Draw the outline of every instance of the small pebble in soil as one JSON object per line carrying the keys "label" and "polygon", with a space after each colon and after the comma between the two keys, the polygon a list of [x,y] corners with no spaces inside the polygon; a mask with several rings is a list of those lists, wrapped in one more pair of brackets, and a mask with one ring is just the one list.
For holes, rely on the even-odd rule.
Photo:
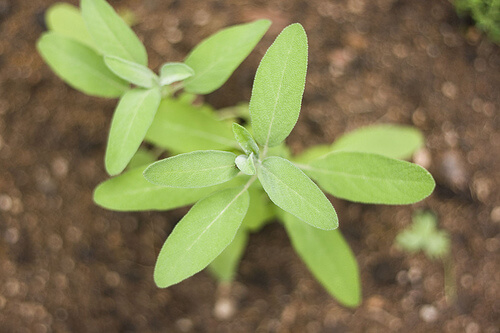
{"label": "small pebble in soil", "polygon": [[227,320],[233,317],[236,311],[236,307],[233,300],[229,298],[223,297],[225,298],[219,298],[216,302],[215,304],[213,313],[216,319],[223,320]]}
{"label": "small pebble in soil", "polygon": [[408,272],[408,277],[411,283],[414,284],[420,282],[422,277],[422,272],[420,268],[416,267],[411,267]]}
{"label": "small pebble in soil", "polygon": [[466,325],[465,332],[468,333],[479,333],[481,330],[480,325],[474,322],[472,322]]}
{"label": "small pebble in soil", "polygon": [[449,81],[447,81],[442,84],[441,89],[442,94],[450,99],[455,99],[458,92],[458,90],[457,86],[453,83]]}
{"label": "small pebble in soil", "polygon": [[1,194],[3,195],[0,195],[0,210],[3,211],[8,211],[12,209],[12,205],[13,205],[12,199],[9,195],[5,194]]}
{"label": "small pebble in soil", "polygon": [[5,232],[4,239],[7,243],[12,244],[14,244],[18,242],[19,238],[19,232],[17,228],[13,227],[10,228],[6,230],[8,231]]}
{"label": "small pebble in soil", "polygon": [[420,309],[419,313],[420,317],[424,322],[429,323],[435,322],[438,318],[439,317],[439,313],[437,309],[432,305],[425,305],[420,308]]}
{"label": "small pebble in soil", "polygon": [[177,328],[182,332],[186,332],[191,331],[193,327],[193,323],[191,319],[187,318],[182,318],[178,320],[177,319],[176,324]]}
{"label": "small pebble in soil", "polygon": [[444,154],[441,166],[441,170],[444,177],[449,184],[455,188],[460,189],[464,189],[468,181],[465,168],[464,163],[462,159],[457,152],[449,151]]}
{"label": "small pebble in soil", "polygon": [[424,168],[428,169],[431,165],[432,161],[432,157],[431,154],[428,149],[424,148],[423,148],[421,149],[420,149],[415,153],[413,157],[413,161]]}

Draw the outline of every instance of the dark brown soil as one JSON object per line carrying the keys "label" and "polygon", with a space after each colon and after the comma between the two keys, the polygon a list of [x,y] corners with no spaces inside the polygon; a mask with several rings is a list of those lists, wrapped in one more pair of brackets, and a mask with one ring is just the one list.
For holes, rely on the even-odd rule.
{"label": "dark brown soil", "polygon": [[[180,61],[196,43],[224,26],[264,17],[274,20],[274,25],[259,46],[224,87],[206,98],[218,108],[249,99],[253,76],[260,58],[279,31],[289,23],[302,22],[310,39],[310,67],[301,117],[288,142],[296,153],[314,144],[331,142],[342,133],[363,125],[388,122],[414,125],[424,132],[428,146],[413,158],[430,169],[439,184],[431,197],[417,205],[397,207],[360,205],[332,199],[340,217],[341,228],[357,257],[361,269],[364,301],[358,309],[345,309],[326,294],[294,253],[280,224],[272,224],[252,237],[235,282],[230,289],[219,287],[207,273],[199,274],[167,290],[156,289],[152,276],[156,253],[174,224],[182,217],[186,209],[165,213],[115,213],[98,208],[92,201],[92,189],[106,178],[103,166],[103,154],[114,101],[87,97],[59,81],[35,52],[35,41],[44,29],[43,13],[53,0],[0,0],[0,332],[285,332],[499,332],[500,322],[500,220],[499,165],[500,51],[481,34],[458,18],[447,0],[421,1],[402,0],[216,1],[173,0],[111,1],[116,8],[130,8],[138,15],[137,34],[146,41],[152,69],[167,61]],[[394,248],[393,241],[398,232],[409,225],[411,214],[417,208],[430,208],[438,214],[440,226],[451,233],[458,299],[450,304],[443,297],[443,266],[420,255],[407,255]]]}

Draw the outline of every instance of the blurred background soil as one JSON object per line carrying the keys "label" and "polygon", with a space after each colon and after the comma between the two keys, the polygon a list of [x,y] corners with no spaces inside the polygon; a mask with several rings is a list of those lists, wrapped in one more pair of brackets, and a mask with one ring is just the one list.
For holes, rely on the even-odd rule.
{"label": "blurred background soil", "polygon": [[[109,1],[117,9],[131,9],[139,19],[134,29],[146,45],[153,70],[166,61],[182,61],[189,50],[203,38],[226,26],[267,17],[274,22],[268,34],[225,86],[205,99],[219,108],[249,100],[253,76],[262,55],[281,29],[292,22],[302,22],[309,36],[309,71],[300,122],[287,141],[295,153],[315,144],[330,143],[341,134],[366,124],[395,123],[417,126],[426,136],[426,148],[417,153],[413,159],[429,169],[438,182],[433,196],[413,206],[376,206],[355,204],[332,198],[340,219],[340,228],[358,258],[362,277],[363,303],[358,309],[343,308],[322,289],[295,254],[282,227],[274,222],[252,237],[233,286],[220,288],[205,271],[167,290],[156,289],[152,279],[156,254],[170,231],[187,210],[125,214],[106,211],[92,203],[92,190],[106,178],[102,159],[115,101],[89,97],[68,87],[49,70],[35,50],[36,40],[45,29],[43,15],[51,0],[0,0],[0,332],[478,332],[498,333],[500,325],[500,227],[499,164],[500,49],[469,24],[471,20],[459,19],[447,0],[412,1],[408,0],[211,1],[175,0]],[[411,213],[418,208],[432,209],[439,216],[439,225],[451,234],[458,297],[455,302],[447,303],[443,294],[443,265],[420,255],[406,255],[393,246],[395,236],[411,223]]]}

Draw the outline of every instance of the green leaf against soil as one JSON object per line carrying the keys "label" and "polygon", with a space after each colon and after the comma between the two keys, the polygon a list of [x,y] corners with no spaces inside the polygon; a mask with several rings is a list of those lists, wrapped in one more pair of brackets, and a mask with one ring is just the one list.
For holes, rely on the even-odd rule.
{"label": "green leaf against soil", "polygon": [[241,227],[236,234],[233,240],[216,259],[211,262],[207,268],[216,278],[220,282],[228,282],[233,280],[242,256],[243,256],[248,240],[248,232]]}
{"label": "green leaf against soil", "polygon": [[301,167],[307,174],[317,182],[319,186],[334,196],[356,202],[382,204],[408,204],[420,201],[432,193],[435,183],[429,172],[420,166],[404,161],[398,160],[375,154],[358,152],[347,152],[341,151],[330,153]]}
{"label": "green leaf against soil", "polygon": [[98,49],[105,55],[111,55],[146,66],[148,65],[146,49],[136,35],[107,2],[103,0],[81,0],[80,6],[83,18],[89,33],[92,37]]}
{"label": "green leaf against soil", "polygon": [[255,78],[249,107],[251,116],[253,133],[257,142],[263,146],[275,146],[282,142],[289,134],[297,121],[300,112],[302,97],[305,85],[305,79],[307,68],[308,51],[306,34],[302,26],[297,23],[285,28],[270,47],[264,56],[258,68]]}
{"label": "green leaf against soil", "polygon": [[254,153],[257,157],[259,154],[259,148],[257,144],[248,130],[244,127],[236,123],[233,123],[232,127],[235,138],[240,146],[247,155]]}
{"label": "green leaf against soil", "polygon": [[195,204],[176,226],[162,247],[157,260],[154,273],[154,280],[158,287],[164,288],[177,283],[189,277],[207,267],[233,240],[247,211],[249,203],[249,197],[245,187],[238,187],[224,190],[211,195]]}
{"label": "green leaf against soil", "polygon": [[406,159],[411,157],[415,151],[422,147],[424,142],[422,134],[415,128],[407,126],[384,124],[365,127],[353,131],[342,136],[334,142],[331,148],[336,151],[342,150],[364,152],[378,154],[397,159]]}
{"label": "green leaf against soil", "polygon": [[65,36],[95,49],[95,44],[86,27],[79,9],[76,7],[67,3],[57,3],[48,8],[45,17],[46,24],[49,30]]}
{"label": "green leaf against soil", "polygon": [[111,175],[116,175],[123,171],[136,152],[144,138],[146,133],[152,122],[161,100],[161,94],[159,89],[150,89],[148,90],[137,88],[125,93],[120,100],[113,116],[105,157],[105,164],[107,172]]}
{"label": "green leaf against soil", "polygon": [[154,155],[152,151],[146,149],[140,148],[139,148],[132,158],[127,166],[127,169],[133,169],[137,167],[144,166],[146,166],[156,161],[157,156]]}
{"label": "green leaf against soil", "polygon": [[338,219],[335,211],[330,202],[312,180],[307,177],[304,173],[289,161],[280,157],[272,156],[264,160],[258,170],[258,177],[264,189],[273,203],[284,210],[294,215],[303,221],[314,227],[326,230],[334,229],[338,227]]}
{"label": "green leaf against soil", "polygon": [[193,69],[183,63],[173,62],[166,63],[161,67],[160,74],[160,86],[168,85],[175,82],[184,80],[194,75]]}
{"label": "green leaf against soil", "polygon": [[240,155],[236,157],[235,162],[236,165],[238,169],[242,172],[247,175],[253,175],[256,173],[256,169],[254,161],[254,154],[252,153],[251,152],[250,156],[246,155]]}
{"label": "green leaf against soil", "polygon": [[210,186],[222,183],[230,180],[236,176],[239,172],[235,165],[235,161],[236,155],[230,152],[209,150],[197,151],[178,155],[158,161],[150,165],[144,172],[144,177],[149,181],[154,184],[165,186],[181,188],[197,188]]}
{"label": "green leaf against soil", "polygon": [[222,86],[234,71],[249,54],[254,48],[268,29],[271,23],[269,20],[259,20],[255,22],[233,26],[222,30],[204,40],[193,49],[184,62],[194,70],[195,74],[184,82],[185,91],[198,94],[207,94],[217,89]]}
{"label": "green leaf against soil", "polygon": [[241,185],[246,181],[248,177],[237,177],[230,181],[223,184],[202,188],[189,189],[166,187],[155,185],[147,181],[142,174],[146,167],[145,165],[125,172],[118,176],[108,179],[97,186],[94,192],[94,200],[96,204],[104,208],[116,211],[131,211],[168,210],[181,207],[192,204],[201,199],[214,192],[222,189]]}
{"label": "green leaf against soil", "polygon": [[123,59],[113,56],[105,56],[104,61],[108,68],[118,76],[127,81],[138,86],[146,88],[152,88],[156,83],[157,85],[159,79],[155,73],[145,66]]}
{"label": "green leaf against soil", "polygon": [[190,104],[183,100],[168,98],[164,98],[161,104],[153,122],[146,136],[147,141],[177,153],[183,153],[198,150],[213,150],[232,148],[237,148],[237,144],[233,135],[230,124],[220,121],[212,110],[206,107],[197,107]]}
{"label": "green leaf against soil", "polygon": [[318,158],[323,156],[331,152],[332,150],[330,145],[316,145],[307,149],[301,153],[296,156],[295,155],[292,159],[293,162],[302,163],[307,163]]}
{"label": "green leaf against soil", "polygon": [[111,72],[106,66],[102,57],[89,47],[74,40],[54,32],[43,33],[37,44],[37,48],[42,57],[57,75],[72,87],[89,95],[104,97],[120,97],[128,88],[128,83],[124,81]]}
{"label": "green leaf against soil", "polygon": [[267,222],[271,220],[275,217],[275,209],[274,205],[270,201],[268,196],[260,186],[254,185],[256,186],[251,186],[248,190],[250,198],[250,203],[247,215],[245,217],[242,223],[242,228],[247,229],[252,232],[256,232],[260,230],[265,224]]}
{"label": "green leaf against soil", "polygon": [[302,259],[311,272],[330,294],[336,298],[341,304],[351,307],[355,307],[359,305],[361,301],[361,286],[358,266],[355,257],[346,241],[344,239],[339,230],[322,230],[315,228],[303,223],[298,219],[292,215],[284,212],[283,217],[285,228],[291,240],[292,245],[297,253]]}

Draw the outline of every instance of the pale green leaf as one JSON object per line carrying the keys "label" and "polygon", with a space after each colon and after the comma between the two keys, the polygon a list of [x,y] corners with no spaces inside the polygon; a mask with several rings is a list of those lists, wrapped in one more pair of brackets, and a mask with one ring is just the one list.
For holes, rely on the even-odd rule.
{"label": "pale green leaf", "polygon": [[183,63],[170,62],[172,63],[166,63],[161,67],[160,74],[160,86],[168,85],[172,83],[184,80],[194,75],[193,69]]}
{"label": "pale green leaf", "polygon": [[244,152],[248,155],[254,153],[258,158],[259,154],[259,148],[257,144],[248,130],[244,127],[236,123],[233,123],[232,127],[235,138]]}
{"label": "pale green leaf", "polygon": [[128,88],[128,83],[124,81],[111,72],[106,66],[103,60],[102,56],[98,55],[93,49],[72,39],[53,32],[49,32],[42,35],[37,44],[37,49],[43,58],[51,68],[58,76],[72,87],[89,95],[104,97],[117,97],[123,94]]}
{"label": "pale green leaf", "polygon": [[96,48],[93,40],[87,30],[79,9],[76,7],[67,3],[54,3],[46,12],[45,20],[49,30],[65,36],[88,46],[94,49]]}
{"label": "pale green leaf", "polygon": [[164,98],[161,104],[154,120],[146,136],[147,141],[177,153],[183,153],[198,150],[213,150],[232,148],[237,148],[237,144],[234,139],[230,124],[219,121],[215,114],[210,110],[205,107],[196,107],[184,101],[171,98]]}
{"label": "pale green leaf", "polygon": [[154,271],[154,280],[158,287],[163,288],[173,285],[189,277],[207,267],[233,240],[247,211],[249,203],[248,193],[245,188],[227,189],[213,194],[195,204],[176,226],[164,244],[159,254]]}
{"label": "pale green leaf", "polygon": [[161,95],[158,89],[154,89],[146,90],[137,88],[129,91],[122,96],[114,113],[111,125],[105,157],[105,164],[107,172],[111,175],[115,175],[123,171],[139,147],[145,135],[153,120],[161,100]]}
{"label": "pale green leaf", "polygon": [[270,201],[268,196],[260,186],[258,188],[256,185],[250,187],[248,191],[250,196],[250,203],[247,215],[245,217],[242,223],[242,228],[247,229],[252,232],[256,232],[260,230],[265,224],[267,222],[271,220],[275,217],[275,207]]}
{"label": "pale green leaf", "polygon": [[339,230],[322,230],[315,228],[303,223],[291,214],[283,213],[283,219],[285,228],[291,240],[291,242],[295,250],[318,281],[323,285],[325,289],[343,305],[351,307],[355,307],[359,305],[361,301],[361,287],[359,271],[356,259],[349,246],[341,234]]}
{"label": "pale green leaf", "polygon": [[92,37],[98,49],[105,55],[111,55],[146,66],[148,65],[146,49],[136,35],[106,1],[102,0],[81,0],[80,6],[83,18],[89,33]]}
{"label": "pale green leaf", "polygon": [[145,66],[123,59],[113,56],[104,56],[105,63],[112,72],[113,72],[118,76],[127,81],[138,86],[146,88],[151,88],[157,84],[159,80],[155,73]]}
{"label": "pale green leaf", "polygon": [[154,155],[152,151],[141,148],[139,148],[132,158],[127,166],[127,169],[133,169],[137,167],[144,166],[148,165],[156,161],[157,156]]}
{"label": "pale green leaf", "polygon": [[337,151],[341,150],[365,152],[378,154],[397,159],[406,159],[411,157],[415,151],[422,147],[424,141],[422,135],[417,129],[406,126],[384,124],[365,127],[353,131],[349,133],[345,134],[335,141],[331,148]]}
{"label": "pale green leaf", "polygon": [[304,171],[320,185],[324,190],[337,197],[356,202],[383,204],[408,204],[420,201],[432,193],[435,183],[431,175],[423,168],[415,164],[386,157],[381,155],[357,152],[345,152],[341,151],[330,153],[301,167]]}
{"label": "pale green leaf", "polygon": [[327,154],[331,152],[332,150],[331,146],[329,145],[316,145],[307,149],[298,155],[293,157],[293,161],[299,163],[307,163],[311,161]]}
{"label": "pale green leaf", "polygon": [[195,74],[184,82],[185,91],[198,94],[207,94],[217,89],[222,86],[234,71],[253,49],[268,29],[271,23],[269,20],[259,20],[255,22],[233,26],[222,30],[204,40],[193,49],[184,62],[194,70]]}
{"label": "pale green leaf", "polygon": [[338,219],[335,211],[329,200],[325,196],[321,190],[299,169],[289,161],[280,157],[273,156],[268,158],[263,161],[257,172],[261,184],[273,203],[284,210],[294,215],[303,221],[317,228],[328,230],[334,229],[338,227]]}
{"label": "pale green leaf", "polygon": [[151,164],[144,172],[144,177],[149,181],[154,184],[165,186],[181,188],[195,188],[211,186],[228,181],[235,177],[239,172],[235,165],[235,161],[236,155],[230,152],[209,150],[198,151],[182,154],[164,159]]}
{"label": "pale green leaf", "polygon": [[214,192],[225,188],[242,185],[248,179],[241,177],[237,177],[226,183],[209,187],[191,189],[164,187],[152,184],[145,179],[143,175],[146,166],[142,166],[125,172],[118,176],[109,179],[98,185],[94,192],[94,201],[100,206],[107,209],[117,211],[137,211],[160,210],[168,210],[181,207],[192,204],[201,199]]}
{"label": "pale green leaf", "polygon": [[308,49],[307,44],[307,37],[303,28],[300,24],[296,23],[289,26],[283,30],[265,54],[258,68],[255,78],[249,107],[251,116],[253,133],[256,140],[261,146],[275,146],[281,143],[289,134],[297,121],[300,112],[302,97],[305,85],[305,79],[307,68]]}
{"label": "pale green leaf", "polygon": [[249,155],[251,156],[243,155],[236,156],[235,163],[238,169],[242,172],[247,175],[254,175],[256,172],[256,168],[254,162],[254,154],[252,153]]}
{"label": "pale green leaf", "polygon": [[220,282],[228,282],[233,281],[235,275],[242,256],[246,247],[248,239],[248,233],[244,229],[240,228],[236,234],[234,239],[215,260],[212,261],[207,268]]}

